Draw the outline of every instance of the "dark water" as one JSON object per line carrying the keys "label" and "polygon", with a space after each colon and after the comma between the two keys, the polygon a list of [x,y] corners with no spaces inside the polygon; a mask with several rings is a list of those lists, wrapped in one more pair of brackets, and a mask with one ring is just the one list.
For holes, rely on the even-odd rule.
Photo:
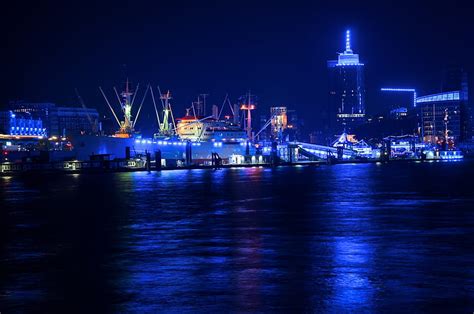
{"label": "dark water", "polygon": [[156,173],[135,173],[54,176],[30,178],[0,178],[0,313],[23,312],[121,312],[214,312],[444,312],[473,313],[474,306],[474,162],[454,163],[368,164],[313,167],[298,167],[179,171]]}

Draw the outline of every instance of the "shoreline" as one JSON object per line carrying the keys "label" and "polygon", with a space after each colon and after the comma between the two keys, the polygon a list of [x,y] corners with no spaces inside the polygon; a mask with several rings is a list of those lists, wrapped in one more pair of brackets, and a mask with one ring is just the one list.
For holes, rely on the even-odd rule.
{"label": "shoreline", "polygon": [[[345,160],[328,162],[324,161],[286,162],[275,163],[241,164],[207,165],[195,165],[176,167],[163,167],[159,168],[153,167],[122,167],[117,164],[121,161],[112,161],[112,167],[109,162],[108,164],[100,163],[93,167],[79,167],[75,169],[69,169],[58,166],[68,162],[39,163],[35,164],[27,163],[13,163],[7,164],[17,169],[3,171],[3,167],[7,163],[1,163],[2,169],[0,173],[0,177],[22,176],[49,175],[80,174],[95,174],[116,173],[139,172],[154,172],[180,170],[185,170],[206,169],[213,170],[237,168],[252,168],[257,167],[265,168],[288,167],[301,166],[318,167],[322,165],[330,166],[340,164],[360,164],[395,163],[432,162],[459,162],[474,159],[472,158],[462,158],[464,159],[454,160],[430,159],[426,160],[416,159],[369,160]],[[91,163],[89,162],[79,162],[73,162],[81,165]]]}

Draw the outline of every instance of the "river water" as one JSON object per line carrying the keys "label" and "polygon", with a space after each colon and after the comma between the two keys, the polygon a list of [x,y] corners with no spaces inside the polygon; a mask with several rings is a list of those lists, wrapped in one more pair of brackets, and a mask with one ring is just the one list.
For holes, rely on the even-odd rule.
{"label": "river water", "polygon": [[63,312],[119,312],[221,313],[232,312],[430,312],[473,313],[474,303],[474,162],[449,162],[374,164],[350,164],[314,167],[251,168],[215,170],[185,170],[153,172],[22,177],[0,177],[0,312]]}

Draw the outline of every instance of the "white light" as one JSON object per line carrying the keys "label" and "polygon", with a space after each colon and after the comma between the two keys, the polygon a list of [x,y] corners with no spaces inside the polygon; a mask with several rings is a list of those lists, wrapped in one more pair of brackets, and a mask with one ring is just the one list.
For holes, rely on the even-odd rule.
{"label": "white light", "polygon": [[350,38],[350,30],[347,30],[346,33],[346,51],[349,51],[347,52],[351,51]]}

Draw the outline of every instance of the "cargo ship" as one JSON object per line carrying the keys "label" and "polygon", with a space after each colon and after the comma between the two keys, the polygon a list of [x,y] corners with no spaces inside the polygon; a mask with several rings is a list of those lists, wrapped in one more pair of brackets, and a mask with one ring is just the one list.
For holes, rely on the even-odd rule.
{"label": "cargo ship", "polygon": [[[119,120],[102,89],[100,90],[119,127],[118,131],[113,135],[109,136],[99,135],[80,135],[70,138],[78,160],[88,160],[94,155],[109,155],[113,158],[122,158],[143,155],[147,152],[153,154],[159,151],[162,159],[169,160],[184,161],[186,157],[186,150],[192,157],[192,162],[196,164],[202,164],[209,163],[212,159],[216,155],[226,163],[240,163],[246,155],[254,154],[255,150],[249,140],[245,131],[238,125],[228,120],[215,117],[201,117],[189,115],[189,109],[184,117],[174,120],[173,113],[170,102],[171,96],[170,92],[163,94],[159,91],[163,109],[161,114],[159,113],[152,88],[148,86],[144,98],[150,89],[159,127],[158,132],[151,138],[144,138],[135,132],[135,124],[138,119],[132,120],[132,110],[134,99],[127,80],[125,90],[119,95],[120,105],[122,110],[123,120]],[[136,113],[136,118],[138,118],[143,102],[143,100]]]}

